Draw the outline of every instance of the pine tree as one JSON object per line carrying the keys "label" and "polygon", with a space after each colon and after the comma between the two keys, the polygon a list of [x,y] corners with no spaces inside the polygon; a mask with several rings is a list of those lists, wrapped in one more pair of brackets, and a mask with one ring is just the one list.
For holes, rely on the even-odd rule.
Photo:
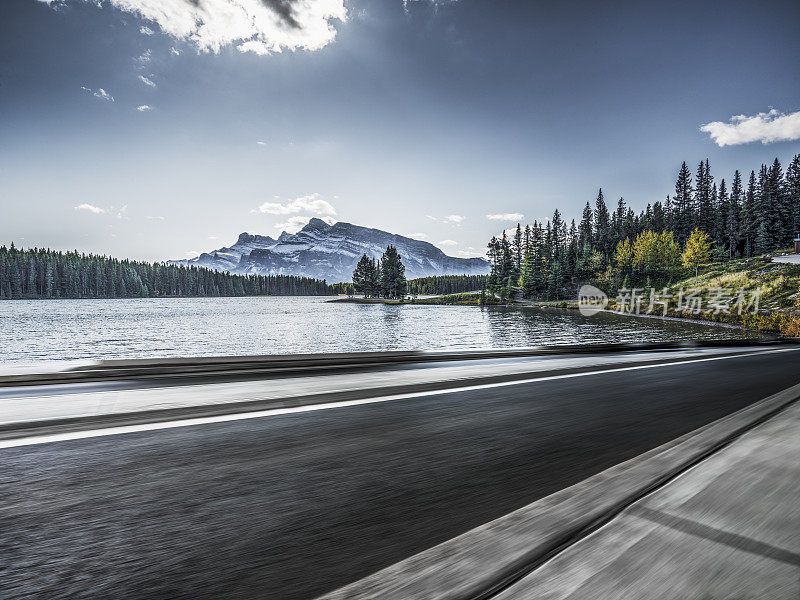
{"label": "pine tree", "polygon": [[603,193],[601,188],[598,193],[595,205],[595,212],[594,216],[595,224],[595,240],[596,246],[600,252],[604,254],[606,257],[610,256],[612,249],[611,245],[610,218],[608,210],[604,201]]}
{"label": "pine tree", "polygon": [[740,226],[740,230],[744,243],[744,256],[751,257],[754,251],[756,233],[758,226],[756,199],[756,181],[754,171],[751,171],[749,179],[748,188],[745,195],[741,213]]}
{"label": "pine tree", "polygon": [[512,243],[512,252],[514,264],[514,268],[517,278],[521,272],[523,251],[523,238],[520,224],[518,222]]}
{"label": "pine tree", "polygon": [[580,247],[587,245],[591,245],[593,242],[593,214],[589,202],[587,202],[584,208],[582,218],[579,227],[579,236],[578,243]]}
{"label": "pine tree", "polygon": [[380,284],[383,297],[391,299],[404,297],[406,290],[405,268],[402,263],[401,258],[394,246],[388,245],[381,258],[380,269]]}
{"label": "pine tree", "polygon": [[712,234],[714,226],[714,201],[712,193],[713,191],[713,177],[710,172],[709,162],[707,158],[705,162],[701,161],[698,167],[696,179],[696,190],[694,204],[692,211],[696,213],[695,225],[707,233]]}
{"label": "pine tree", "polygon": [[774,239],[774,226],[773,221],[775,218],[773,202],[773,197],[770,187],[769,174],[766,165],[762,165],[758,177],[755,199],[755,236],[753,248],[754,253],[758,255],[768,252],[773,245]]}
{"label": "pine tree", "polygon": [[790,236],[800,236],[800,154],[796,154],[793,158],[786,172],[786,189],[787,203],[791,217]]}
{"label": "pine tree", "polygon": [[675,186],[673,225],[678,243],[684,243],[693,227],[694,221],[692,206],[692,181],[690,172],[685,162],[683,162],[677,178]]}
{"label": "pine tree", "polygon": [[741,175],[737,169],[735,172],[730,196],[727,202],[727,208],[725,226],[725,240],[729,249],[729,257],[733,258],[738,255],[738,247],[740,239],[740,214],[743,195]]}
{"label": "pine tree", "polygon": [[356,292],[363,294],[365,298],[370,297],[373,293],[372,281],[373,279],[374,263],[365,253],[358,262],[352,276],[352,283]]}

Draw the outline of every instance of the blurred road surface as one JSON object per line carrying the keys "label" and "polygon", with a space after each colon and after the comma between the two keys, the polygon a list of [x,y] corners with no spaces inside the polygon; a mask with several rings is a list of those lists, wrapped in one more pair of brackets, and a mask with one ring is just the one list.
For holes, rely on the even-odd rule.
{"label": "blurred road surface", "polygon": [[308,599],[339,587],[572,484],[783,389],[800,382],[800,349],[721,359],[518,384],[479,390],[455,390],[381,403],[0,449],[0,598],[249,598]]}

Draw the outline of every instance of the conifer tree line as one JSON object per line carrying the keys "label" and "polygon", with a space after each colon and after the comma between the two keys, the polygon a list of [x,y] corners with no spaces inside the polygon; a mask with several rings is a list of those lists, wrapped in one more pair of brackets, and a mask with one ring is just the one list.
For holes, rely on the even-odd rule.
{"label": "conifer tree line", "polygon": [[366,297],[401,298],[405,297],[407,285],[405,277],[405,268],[402,262],[401,257],[394,246],[388,245],[380,260],[370,258],[364,253],[353,272],[352,283],[354,291],[362,294]]}
{"label": "conifer tree line", "polygon": [[100,298],[174,297],[258,296],[263,295],[332,295],[333,289],[323,280],[284,275],[269,276],[251,275],[238,275],[201,268],[131,261],[75,252],[59,252],[37,248],[25,250],[15,248],[13,241],[9,248],[0,245],[0,299]]}
{"label": "conifer tree line", "polygon": [[477,291],[486,288],[488,275],[446,275],[444,276],[432,276],[414,279],[408,282],[409,292],[415,295],[442,295]]}
{"label": "conifer tree line", "polygon": [[511,237],[505,233],[489,241],[487,255],[492,265],[487,287],[492,292],[508,297],[518,287],[527,298],[554,299],[572,296],[578,283],[592,282],[609,291],[624,285],[662,286],[685,275],[681,258],[691,235],[706,234],[712,245],[710,259],[721,260],[750,257],[793,246],[793,240],[800,232],[800,157],[800,153],[793,158],[785,172],[779,160],[750,173],[746,180],[737,169],[729,182],[722,178],[716,183],[708,159],[701,161],[693,175],[685,161],[679,170],[674,194],[648,205],[637,215],[622,198],[609,208],[601,188],[593,204],[587,202],[578,224],[573,218],[569,223],[556,208],[550,221],[517,227]]}

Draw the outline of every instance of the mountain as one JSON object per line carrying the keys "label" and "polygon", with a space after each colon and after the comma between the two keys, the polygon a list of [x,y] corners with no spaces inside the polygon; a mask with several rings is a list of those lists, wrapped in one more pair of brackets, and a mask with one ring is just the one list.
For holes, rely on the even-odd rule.
{"label": "mountain", "polygon": [[330,283],[349,281],[360,257],[365,254],[378,259],[389,244],[397,248],[405,266],[407,279],[434,275],[463,274],[485,274],[489,272],[489,263],[481,258],[458,258],[448,256],[433,244],[376,229],[340,222],[330,225],[321,219],[313,218],[296,235],[283,232],[276,240],[270,237],[242,233],[234,245],[205,253],[193,259],[169,261],[170,264],[182,264],[199,266],[241,274],[278,275],[294,275],[325,279]]}
{"label": "mountain", "polygon": [[254,235],[245,232],[240,234],[235,244],[229,247],[224,247],[209,253],[203,253],[197,257],[186,261],[167,261],[171,264],[187,263],[223,271],[229,271],[234,272],[238,266],[242,257],[249,254],[255,250],[262,250],[270,248],[276,245],[278,241],[268,236]]}

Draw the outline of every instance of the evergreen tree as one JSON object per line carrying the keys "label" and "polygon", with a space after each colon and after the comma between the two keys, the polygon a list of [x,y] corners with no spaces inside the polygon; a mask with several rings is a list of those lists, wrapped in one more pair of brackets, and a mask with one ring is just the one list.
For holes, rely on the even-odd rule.
{"label": "evergreen tree", "polygon": [[102,256],[80,254],[76,251],[63,253],[37,248],[20,251],[12,244],[10,248],[0,247],[0,298],[107,298],[130,297],[166,297],[288,295],[324,295],[336,293],[335,288],[324,281],[302,277],[283,276],[234,275],[202,268],[120,260]]}
{"label": "evergreen tree", "polygon": [[392,299],[397,298],[404,298],[406,291],[405,268],[402,262],[399,254],[394,246],[388,245],[381,258],[380,269],[380,283],[383,297]]}
{"label": "evergreen tree", "polygon": [[584,208],[582,218],[579,227],[579,236],[578,243],[580,247],[593,244],[593,215],[591,207],[588,201]]}
{"label": "evergreen tree", "polygon": [[758,226],[756,200],[756,181],[754,171],[751,171],[747,190],[744,199],[743,207],[741,213],[740,230],[744,245],[744,256],[749,257],[753,255],[754,250],[756,233]]}
{"label": "evergreen tree", "polygon": [[708,159],[701,161],[698,167],[696,179],[696,184],[694,205],[691,211],[696,213],[695,225],[710,235],[713,232],[714,222],[713,177],[711,174]]}
{"label": "evergreen tree", "polygon": [[758,181],[756,186],[755,203],[755,236],[753,248],[754,253],[758,255],[768,252],[773,245],[775,240],[774,233],[774,223],[775,217],[772,191],[770,187],[769,173],[767,169],[766,165],[762,165],[758,177]]}
{"label": "evergreen tree", "polygon": [[522,230],[520,225],[518,222],[512,243],[512,253],[515,273],[518,277],[521,270],[523,253],[524,252]]}
{"label": "evergreen tree", "polygon": [[729,249],[729,257],[733,258],[738,255],[738,249],[740,238],[740,215],[743,195],[741,175],[737,169],[735,172],[730,196],[728,200],[725,225],[725,240]]}
{"label": "evergreen tree", "polygon": [[595,240],[595,245],[599,251],[607,257],[610,256],[612,249],[611,243],[610,218],[608,210],[604,201],[602,187],[599,191],[595,204],[595,212],[594,216],[595,226],[594,230]]}
{"label": "evergreen tree", "polygon": [[679,243],[684,243],[688,236],[694,224],[692,201],[692,181],[690,172],[685,162],[683,162],[676,181],[675,188],[675,195],[673,201],[673,208],[674,212],[673,221],[673,226],[676,237]]}
{"label": "evergreen tree", "polygon": [[376,266],[373,260],[369,258],[366,254],[363,254],[354,271],[352,277],[352,281],[353,287],[357,293],[362,293],[366,299],[376,293],[375,285],[375,272]]}
{"label": "evergreen tree", "polygon": [[790,222],[790,236],[800,236],[800,154],[796,154],[793,158],[786,172],[786,191],[787,203],[791,217]]}

